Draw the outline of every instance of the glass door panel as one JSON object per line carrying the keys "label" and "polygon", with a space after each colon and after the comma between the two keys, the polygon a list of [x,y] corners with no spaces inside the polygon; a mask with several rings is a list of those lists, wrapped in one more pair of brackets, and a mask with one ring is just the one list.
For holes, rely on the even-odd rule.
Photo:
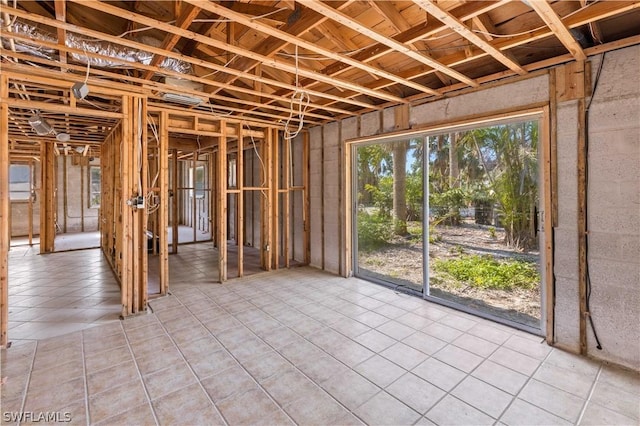
{"label": "glass door panel", "polygon": [[495,125],[428,136],[426,142],[428,146],[429,232],[428,296],[446,301],[489,316],[537,329],[541,328],[541,309],[540,238],[543,232],[538,232],[539,191],[538,120]]}
{"label": "glass door panel", "polygon": [[422,292],[424,280],[423,210],[424,200],[423,146],[422,139],[410,139],[392,142],[355,146],[354,165],[356,171],[354,192],[356,205],[354,232],[356,274],[394,287],[404,287],[414,292]]}

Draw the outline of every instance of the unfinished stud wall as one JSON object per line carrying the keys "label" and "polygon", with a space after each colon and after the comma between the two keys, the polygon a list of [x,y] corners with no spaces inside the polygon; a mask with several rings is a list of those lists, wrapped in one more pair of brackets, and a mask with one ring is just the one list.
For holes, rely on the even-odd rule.
{"label": "unfinished stud wall", "polygon": [[[593,288],[590,308],[604,348],[601,352],[596,349],[590,330],[587,331],[589,355],[640,370],[640,250],[640,99],[640,46],[607,53],[599,85],[591,109],[590,130],[588,210],[590,272]],[[557,182],[558,224],[554,229],[555,319],[555,341],[558,346],[577,352],[580,348],[580,300],[578,286],[577,183],[578,115],[577,100],[568,100],[557,104]],[[344,162],[338,148],[348,139],[388,132],[395,128],[393,108],[310,129],[311,265],[334,273],[338,272],[335,259],[326,256],[338,253],[345,257],[345,238],[339,238],[339,227],[335,225],[335,182],[329,174],[346,166],[335,162]],[[409,121],[413,127],[458,120],[469,116],[550,103],[550,75],[545,74],[412,107]],[[593,57],[591,70],[595,77],[600,57]]]}

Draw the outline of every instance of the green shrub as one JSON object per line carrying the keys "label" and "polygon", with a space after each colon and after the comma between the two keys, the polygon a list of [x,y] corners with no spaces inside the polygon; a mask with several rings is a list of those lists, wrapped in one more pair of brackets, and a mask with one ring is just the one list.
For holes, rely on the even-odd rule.
{"label": "green shrub", "polygon": [[535,263],[514,259],[499,261],[489,256],[470,255],[454,259],[439,259],[434,261],[434,271],[446,273],[456,280],[471,286],[480,288],[510,290],[516,288],[532,289],[539,285],[540,279]]}
{"label": "green shrub", "polygon": [[493,226],[489,226],[488,228],[489,234],[492,239],[496,239],[497,237],[496,232],[496,228]]}
{"label": "green shrub", "polygon": [[391,239],[393,235],[393,224],[391,219],[383,215],[376,213],[372,214],[362,211],[358,213],[357,220],[358,244],[359,249],[365,251],[369,251],[380,247],[388,243]]}

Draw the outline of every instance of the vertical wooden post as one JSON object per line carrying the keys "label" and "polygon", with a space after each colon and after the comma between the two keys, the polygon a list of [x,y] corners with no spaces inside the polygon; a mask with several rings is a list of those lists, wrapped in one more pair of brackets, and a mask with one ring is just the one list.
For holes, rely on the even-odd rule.
{"label": "vertical wooden post", "polygon": [[56,177],[55,156],[53,144],[41,142],[41,165],[42,163],[41,178],[40,231],[40,254],[50,253],[54,251],[54,244],[56,229],[56,221],[55,217],[56,209],[55,197]]}
{"label": "vertical wooden post", "polygon": [[303,238],[304,256],[304,264],[310,264],[310,225],[309,221],[310,215],[310,204],[309,200],[310,188],[310,157],[309,153],[310,147],[310,137],[308,131],[304,131],[303,134],[303,162],[302,169],[304,190],[303,188],[303,218],[304,234]]}
{"label": "vertical wooden post", "polygon": [[191,208],[191,222],[193,230],[193,241],[196,242],[197,240],[197,198],[196,187],[197,175],[196,171],[197,169],[197,165],[198,151],[192,153],[192,172],[191,170],[192,181],[190,184],[192,197]]}
{"label": "vertical wooden post", "polygon": [[160,251],[159,250],[160,262],[160,295],[166,295],[169,288],[169,267],[168,244],[168,223],[169,201],[169,177],[168,154],[169,152],[168,111],[161,111],[159,117],[159,144],[157,154],[159,157],[159,180],[158,178],[160,206],[158,213],[158,228]]}
{"label": "vertical wooden post", "polygon": [[553,138],[551,134],[555,129],[552,123],[554,119],[550,115],[551,108],[545,108],[542,123],[542,131],[539,136],[542,149],[542,158],[543,194],[544,194],[542,210],[543,217],[541,218],[542,230],[544,237],[544,281],[545,287],[544,292],[545,298],[544,302],[545,312],[545,324],[540,326],[545,327],[545,335],[547,343],[551,345],[554,343],[554,311],[555,297],[554,290],[555,286],[553,270],[554,265],[553,252],[553,229],[555,225],[553,223],[553,208],[552,204],[554,195],[552,189],[555,178],[552,172],[554,159],[552,152],[552,142]]}
{"label": "vertical wooden post", "polygon": [[243,264],[244,258],[244,214],[244,145],[243,126],[239,124],[237,126],[237,135],[238,139],[237,146],[237,165],[236,170],[237,190],[238,188],[236,207],[238,213],[236,225],[237,230],[236,232],[238,264],[238,277],[242,277],[244,274],[244,266]]}
{"label": "vertical wooden post", "polygon": [[133,256],[132,251],[133,239],[132,228],[133,224],[131,207],[127,205],[127,201],[133,196],[133,189],[130,183],[130,175],[134,173],[132,169],[133,163],[131,156],[133,143],[132,126],[132,114],[134,114],[132,99],[128,96],[124,96],[122,106],[124,118],[123,123],[121,127],[122,137],[121,145],[120,180],[116,179],[115,185],[121,185],[121,195],[117,203],[122,206],[122,232],[121,237],[122,241],[121,260],[121,284],[122,316],[125,317],[132,313],[133,307],[132,294],[133,290],[132,286],[133,280]]}
{"label": "vertical wooden post", "polygon": [[178,172],[179,174],[178,161],[178,153],[177,149],[173,149],[172,152],[173,161],[172,168],[173,173],[172,188],[173,196],[171,200],[172,202],[172,248],[171,253],[176,254],[178,252],[179,234],[178,236],[179,228],[179,214],[178,203],[179,197],[178,188],[179,179]]}
{"label": "vertical wooden post", "polygon": [[272,215],[271,219],[272,233],[271,249],[272,257],[272,269],[278,270],[280,263],[280,241],[279,222],[280,216],[279,212],[280,190],[280,165],[279,146],[280,142],[277,129],[272,129],[268,130],[272,133],[272,142],[271,169],[273,170],[272,179],[272,185],[273,189],[272,196]]}
{"label": "vertical wooden post", "polygon": [[217,206],[218,227],[216,237],[219,255],[218,259],[219,281],[223,282],[227,280],[227,125],[225,121],[221,121],[221,135],[218,147],[217,178]]}
{"label": "vertical wooden post", "polygon": [[282,225],[283,229],[282,232],[284,241],[283,242],[283,250],[285,267],[290,268],[290,257],[289,253],[290,247],[291,225],[291,219],[290,215],[291,207],[290,203],[291,201],[291,178],[290,174],[291,168],[291,145],[292,141],[285,138],[283,138],[283,158],[282,162],[283,172],[283,187],[284,191],[283,202],[283,210],[282,214],[283,218]]}
{"label": "vertical wooden post", "polygon": [[8,79],[6,75],[0,75],[0,346],[6,349],[8,342],[8,287],[9,283],[8,270],[8,255],[10,240],[9,214],[10,210],[9,177],[9,149],[8,128],[9,122],[8,105],[4,102],[8,97]]}
{"label": "vertical wooden post", "polygon": [[272,229],[271,225],[272,219],[272,211],[271,206],[274,192],[273,183],[273,172],[271,164],[271,147],[274,142],[273,137],[273,132],[269,129],[264,129],[265,139],[260,148],[261,154],[263,161],[262,167],[264,167],[263,173],[266,175],[266,188],[262,190],[261,206],[262,214],[261,227],[262,243],[261,252],[264,253],[264,259],[263,268],[267,271],[271,270],[272,260],[272,249],[271,245],[272,235]]}
{"label": "vertical wooden post", "polygon": [[343,215],[341,219],[343,223],[343,235],[345,251],[344,256],[344,268],[341,274],[346,277],[352,274],[353,263],[352,242],[352,216],[357,213],[353,211],[352,198],[352,187],[351,182],[352,170],[351,166],[352,162],[351,150],[352,146],[347,144],[344,148],[343,160],[344,164],[342,170],[342,193],[344,198],[343,209]]}
{"label": "vertical wooden post", "polygon": [[578,192],[577,196],[578,226],[578,270],[580,303],[579,308],[580,316],[579,320],[580,340],[580,354],[587,354],[586,316],[588,315],[586,299],[587,283],[587,254],[586,250],[587,240],[587,217],[586,168],[588,160],[586,146],[586,119],[585,82],[584,69],[585,71],[585,61],[580,61],[576,63],[576,74],[581,74],[577,79],[579,97],[578,100],[578,132],[577,155],[577,188]]}
{"label": "vertical wooden post", "polygon": [[29,176],[29,184],[30,192],[28,200],[28,234],[29,246],[33,246],[33,198],[32,193],[34,186],[34,177],[33,173],[34,169],[34,164],[33,160],[29,160],[28,164],[29,164],[30,175]]}

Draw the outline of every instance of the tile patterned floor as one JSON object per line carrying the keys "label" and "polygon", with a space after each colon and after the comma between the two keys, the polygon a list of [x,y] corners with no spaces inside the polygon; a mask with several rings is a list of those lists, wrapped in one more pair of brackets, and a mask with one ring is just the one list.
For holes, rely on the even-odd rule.
{"label": "tile patterned floor", "polygon": [[119,287],[109,266],[99,249],[66,252],[40,255],[38,245],[32,247],[26,246],[12,247],[9,253],[9,335],[14,344],[61,335],[117,320],[120,314],[120,296]]}
{"label": "tile patterned floor", "polygon": [[190,283],[173,282],[171,296],[151,301],[153,313],[110,323],[42,340],[25,342],[2,352],[2,400],[3,422],[11,424],[11,413],[55,413],[62,418],[68,412],[74,424],[134,425],[139,424],[420,424],[638,424],[640,420],[640,376],[547,347],[540,338],[356,279],[342,279],[306,267],[256,275],[222,285],[211,283],[195,258]]}

